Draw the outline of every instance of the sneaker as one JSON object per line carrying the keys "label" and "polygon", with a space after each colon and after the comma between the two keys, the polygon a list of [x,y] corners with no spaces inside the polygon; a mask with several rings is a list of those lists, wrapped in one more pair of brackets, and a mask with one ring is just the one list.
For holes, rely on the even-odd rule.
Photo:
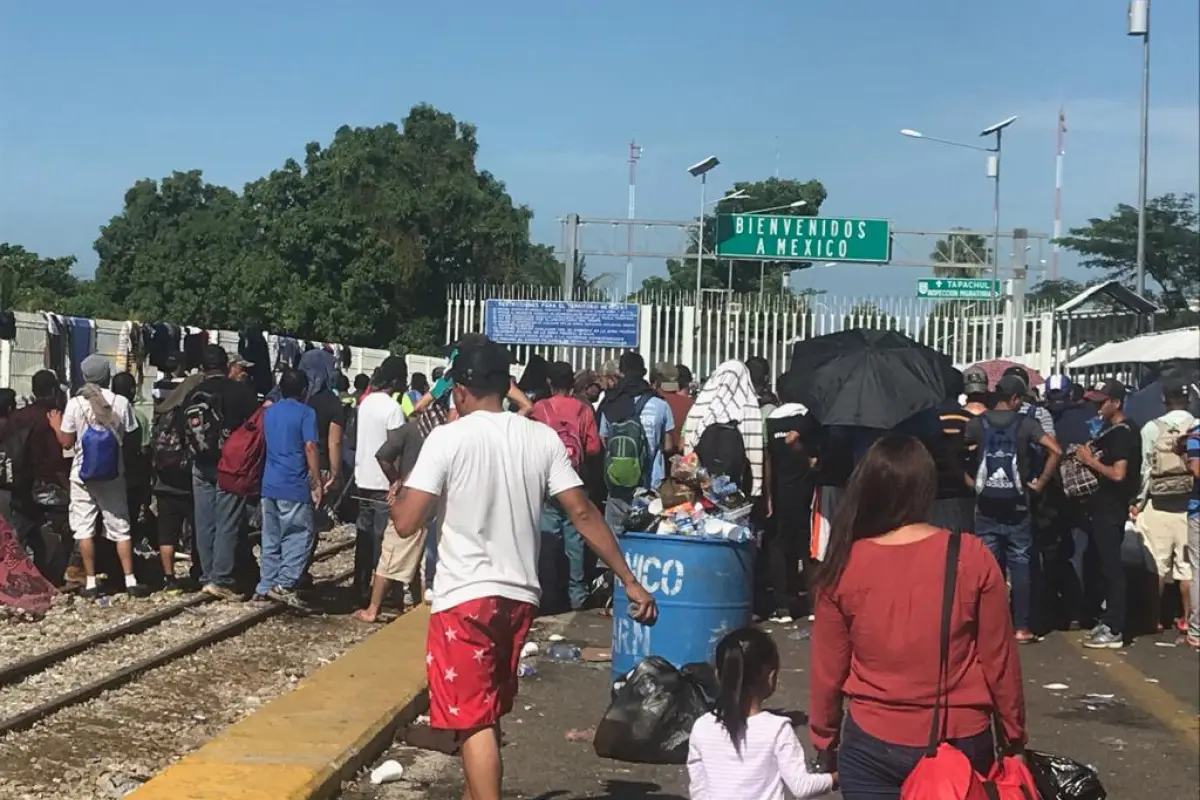
{"label": "sneaker", "polygon": [[777,609],[769,618],[770,622],[778,624],[791,624],[794,622],[794,618],[790,612],[786,609]]}
{"label": "sneaker", "polygon": [[1027,630],[1020,630],[1015,632],[1015,639],[1018,644],[1027,644],[1039,641],[1037,637],[1031,632]]}
{"label": "sneaker", "polygon": [[143,559],[158,558],[159,554],[157,550],[148,540],[142,539],[135,543],[134,548],[134,554]]}
{"label": "sneaker", "polygon": [[105,593],[98,587],[86,588],[81,588],[78,593],[78,596],[87,600],[95,600],[102,596]]}
{"label": "sneaker", "polygon": [[243,602],[245,598],[242,594],[231,588],[209,583],[201,589],[201,592],[220,600],[232,602]]}
{"label": "sneaker", "polygon": [[1083,642],[1083,646],[1092,649],[1121,649],[1124,645],[1123,637],[1119,634],[1113,633],[1107,625],[1101,625],[1099,629],[1093,633]]}
{"label": "sneaker", "polygon": [[125,591],[128,596],[138,598],[148,597],[151,593],[149,587],[139,583],[129,586],[127,584]]}
{"label": "sneaker", "polygon": [[295,591],[276,586],[269,590],[267,594],[268,599],[288,606],[298,611],[307,612],[311,610],[309,606],[303,601]]}
{"label": "sneaker", "polygon": [[169,576],[165,578],[162,589],[163,593],[170,596],[176,596],[182,594],[184,591],[178,579],[172,576]]}

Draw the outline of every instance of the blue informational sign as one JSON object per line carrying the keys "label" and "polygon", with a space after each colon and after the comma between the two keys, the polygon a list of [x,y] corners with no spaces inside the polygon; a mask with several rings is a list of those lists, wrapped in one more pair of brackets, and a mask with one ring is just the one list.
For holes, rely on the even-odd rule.
{"label": "blue informational sign", "polygon": [[494,341],[507,344],[607,347],[636,348],[638,344],[638,308],[637,304],[586,302],[488,299],[485,304],[484,333]]}

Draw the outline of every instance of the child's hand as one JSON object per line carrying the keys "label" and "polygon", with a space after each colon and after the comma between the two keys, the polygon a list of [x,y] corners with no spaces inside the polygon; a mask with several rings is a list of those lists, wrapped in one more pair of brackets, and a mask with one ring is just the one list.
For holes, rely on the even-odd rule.
{"label": "child's hand", "polygon": [[837,791],[840,787],[840,780],[838,771],[833,771],[831,775],[833,779],[833,790]]}

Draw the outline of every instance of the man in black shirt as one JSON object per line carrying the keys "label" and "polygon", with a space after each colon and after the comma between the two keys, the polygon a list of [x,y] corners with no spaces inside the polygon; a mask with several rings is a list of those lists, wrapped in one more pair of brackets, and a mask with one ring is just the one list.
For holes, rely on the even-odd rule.
{"label": "man in black shirt", "polygon": [[1139,489],[1140,479],[1140,437],[1130,426],[1122,408],[1127,388],[1116,379],[1104,382],[1085,395],[1086,400],[1096,403],[1104,426],[1091,445],[1083,445],[1075,450],[1076,458],[1098,476],[1098,490],[1088,499],[1087,510],[1090,526],[1090,543],[1098,558],[1102,575],[1104,610],[1101,620],[1084,642],[1085,647],[1097,649],[1120,649],[1124,644],[1127,589],[1121,551],[1125,524]]}
{"label": "man in black shirt", "polygon": [[[224,492],[217,484],[217,464],[220,454],[220,447],[213,451],[194,453],[192,480],[194,504],[195,546],[199,552],[204,593],[229,601],[245,599],[236,587],[237,554],[246,534],[246,498]],[[228,358],[225,350],[218,345],[206,345],[202,358],[203,379],[184,401],[185,413],[202,399],[215,410],[219,418],[217,436],[222,447],[233,431],[243,425],[255,412],[259,405],[257,395],[249,384],[231,379],[227,376]]]}
{"label": "man in black shirt", "polygon": [[772,513],[766,529],[764,543],[768,575],[775,609],[771,620],[785,623],[801,610],[796,607],[800,591],[798,565],[802,560],[808,565],[811,504],[814,490],[816,457],[820,427],[804,405],[793,402],[784,402],[772,411],[766,420],[767,451],[771,467],[767,489]]}
{"label": "man in black shirt", "polygon": [[988,394],[988,381],[986,373],[981,369],[973,367],[960,374],[957,370],[952,373],[952,385],[947,387],[947,398],[939,408],[940,437],[925,443],[934,459],[938,472],[937,495],[929,523],[959,533],[975,531],[975,493],[965,480],[970,464],[964,438],[966,425],[979,414],[959,404],[959,396],[964,394],[969,398]]}

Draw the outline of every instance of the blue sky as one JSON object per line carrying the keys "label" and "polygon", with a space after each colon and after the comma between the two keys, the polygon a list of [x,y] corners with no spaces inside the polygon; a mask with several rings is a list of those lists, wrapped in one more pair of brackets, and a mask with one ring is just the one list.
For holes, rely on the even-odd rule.
{"label": "blue sky", "polygon": [[[1136,199],[1141,42],[1125,35],[1125,0],[960,0],[801,2],[794,0],[655,0],[578,3],[545,0],[439,3],[282,0],[212,0],[206,3],[7,1],[0,18],[0,237],[46,254],[76,253],[85,275],[96,266],[91,244],[134,180],[191,168],[238,189],[344,124],[367,125],[402,119],[413,103],[429,102],[479,126],[480,164],[504,179],[515,199],[535,210],[534,238],[557,244],[562,214],[623,218],[627,209],[627,145],[632,136],[645,148],[638,172],[638,217],[675,219],[694,216],[699,194],[685,167],[712,153],[721,157],[709,190],[773,175],[822,179],[827,189],[826,215],[885,217],[901,229],[991,228],[991,192],[982,154],[904,138],[901,127],[976,143],[980,128],[1014,113],[1021,117],[1005,136],[1002,224],[1049,232],[1052,221],[1056,115],[1061,102],[1068,118],[1064,217],[1067,227]],[[1200,180],[1200,14],[1196,0],[1154,0],[1150,193],[1196,191]],[[797,283],[840,293],[911,294],[920,269],[847,266],[805,272]],[[636,264],[638,278],[663,268],[647,259]],[[594,268],[623,271],[623,263],[593,259]],[[584,245],[610,243],[598,233]]]}

